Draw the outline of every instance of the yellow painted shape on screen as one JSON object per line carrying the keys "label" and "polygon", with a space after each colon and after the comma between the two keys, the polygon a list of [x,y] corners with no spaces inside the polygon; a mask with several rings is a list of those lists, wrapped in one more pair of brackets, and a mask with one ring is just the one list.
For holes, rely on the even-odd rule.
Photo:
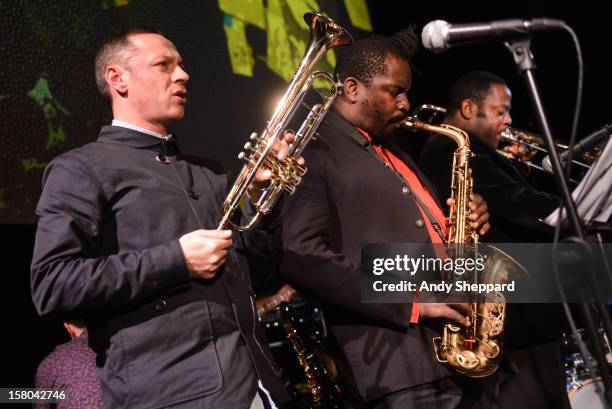
{"label": "yellow painted shape on screen", "polygon": [[354,27],[367,31],[372,31],[372,26],[366,2],[366,0],[344,0],[345,5],[348,12],[351,23]]}
{"label": "yellow painted shape on screen", "polygon": [[[300,29],[297,34],[299,38],[304,44],[298,49],[302,51],[299,58],[303,56],[309,36],[309,29],[305,23],[303,16],[309,12],[316,12],[325,15],[327,14],[321,11],[317,2],[313,0],[309,1],[305,0],[284,0],[292,16],[295,23]],[[325,58],[330,67],[320,68],[329,71],[328,68],[335,66],[336,59],[333,50],[326,53]]]}
{"label": "yellow painted shape on screen", "polygon": [[[305,8],[298,8],[294,7],[292,12],[289,5],[292,1],[280,0],[270,0],[268,7],[268,55],[266,61],[269,68],[287,81],[291,80],[304,56],[310,35],[310,30],[304,21],[302,16],[298,22],[296,13],[313,11]],[[317,69],[331,73],[335,64],[334,50],[329,50],[324,59],[317,64]],[[326,90],[330,87],[324,82],[317,80],[314,84],[315,88]],[[310,5],[316,5],[312,1]]]}
{"label": "yellow painted shape on screen", "polygon": [[320,12],[319,4],[314,0],[286,0],[282,2],[287,5],[288,9],[293,17],[294,21],[301,27],[305,26],[304,17],[303,19],[304,14],[311,12]]}
{"label": "yellow painted shape on screen", "polygon": [[266,19],[264,6],[262,0],[218,0],[219,9],[226,14],[240,19],[247,24],[251,24],[261,29],[266,30]]}
{"label": "yellow painted shape on screen", "polygon": [[224,17],[224,28],[226,36],[227,48],[230,58],[231,67],[234,74],[252,77],[253,73],[254,61],[252,49],[248,43],[245,30],[246,26],[242,20],[226,14]]}
{"label": "yellow painted shape on screen", "polygon": [[[257,56],[257,59],[265,63],[269,69],[287,82],[292,78],[305,53],[310,31],[304,22],[303,15],[308,12],[321,12],[318,0],[268,0],[266,7],[263,0],[218,0],[219,7],[225,13],[224,20],[224,26],[233,73],[248,76],[253,76],[254,59],[253,52],[246,37],[245,27],[250,24],[266,31],[267,37],[267,48],[265,56]],[[365,0],[345,0],[347,9],[354,25],[366,30],[371,30],[370,18]],[[335,51],[331,50],[326,53],[324,60],[319,63],[317,68],[327,72],[331,72],[336,63]],[[314,86],[321,88],[318,80]]]}
{"label": "yellow painted shape on screen", "polygon": [[306,40],[301,39],[304,35],[299,28],[296,31],[296,24],[291,17],[287,12],[286,2],[282,0],[270,0],[267,9],[267,51],[266,64],[270,69],[286,81],[291,79],[305,50]]}

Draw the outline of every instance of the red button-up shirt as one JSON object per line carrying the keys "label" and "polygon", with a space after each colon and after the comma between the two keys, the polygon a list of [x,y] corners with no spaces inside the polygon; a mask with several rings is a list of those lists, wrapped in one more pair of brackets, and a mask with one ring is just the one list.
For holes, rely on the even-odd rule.
{"label": "red button-up shirt", "polygon": [[[416,195],[434,218],[441,229],[444,236],[447,237],[448,220],[434,199],[430,191],[423,185],[414,171],[404,162],[392,153],[388,148],[384,148],[376,144],[372,145],[379,157],[393,169],[400,173],[400,174],[406,182],[413,195]],[[420,203],[416,201],[418,207],[424,221],[432,243],[437,244],[442,244],[444,242],[432,224]],[[413,299],[413,306],[410,319],[410,323],[418,323],[419,316],[418,299],[418,292]],[[372,143],[372,139],[368,133],[358,128],[359,131]]]}

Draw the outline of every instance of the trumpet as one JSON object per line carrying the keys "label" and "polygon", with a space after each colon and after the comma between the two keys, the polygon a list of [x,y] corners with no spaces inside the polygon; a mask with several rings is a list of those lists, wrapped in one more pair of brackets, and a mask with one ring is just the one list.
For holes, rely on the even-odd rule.
{"label": "trumpet", "polygon": [[[544,139],[537,134],[516,128],[509,127],[501,133],[502,140],[504,140],[524,145],[530,149],[548,155],[548,151],[544,147]],[[546,169],[530,161],[523,160],[519,157],[516,157],[503,151],[497,150],[504,156],[523,162],[529,166],[546,172]],[[585,163],[577,160],[572,160],[572,163],[582,167],[587,170],[590,169],[590,164]],[[568,149],[567,145],[562,144],[555,142],[555,146],[558,151],[562,151]]]}
{"label": "trumpet", "polygon": [[[305,13],[304,18],[310,29],[310,38],[307,50],[294,76],[273,115],[260,135],[253,134],[238,157],[246,162],[233,185],[223,205],[223,215],[218,227],[219,230],[228,227],[238,231],[248,230],[258,222],[262,215],[268,214],[282,193],[292,194],[306,172],[306,168],[298,164],[297,160],[309,141],[314,139],[316,131],[343,86],[326,73],[314,70],[314,65],[331,49],[338,46],[351,44],[352,40],[350,33],[331,19],[316,13]],[[277,139],[281,137],[307,93],[317,78],[330,86],[330,95],[318,92],[323,101],[313,106],[296,133],[295,140],[289,148],[287,156],[284,160],[278,160],[272,148]],[[235,224],[231,219],[238,208],[243,197],[258,169],[263,166],[271,171],[271,182],[262,193],[255,206],[256,214],[244,225]]]}
{"label": "trumpet", "polygon": [[[533,151],[544,155],[548,155],[548,151],[544,148],[544,141],[542,137],[537,134],[521,129],[513,127],[508,127],[500,134],[502,141],[506,141],[523,145]],[[443,116],[446,112],[446,108],[431,104],[423,104],[413,110],[411,116],[426,123],[435,124],[439,124],[442,120]],[[501,149],[497,149],[497,153],[509,159],[521,162],[528,166],[541,171],[548,172],[545,168],[531,161],[512,154]],[[590,168],[590,164],[594,161],[597,155],[590,152],[586,152],[579,158],[580,160],[573,159],[572,163],[578,165],[584,173]],[[555,146],[559,152],[569,149],[567,145],[556,142]],[[542,155],[537,157],[542,159]]]}

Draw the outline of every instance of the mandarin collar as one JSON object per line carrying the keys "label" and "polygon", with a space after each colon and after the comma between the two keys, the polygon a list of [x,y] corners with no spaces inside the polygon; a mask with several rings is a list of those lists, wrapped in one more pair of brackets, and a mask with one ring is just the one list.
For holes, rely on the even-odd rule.
{"label": "mandarin collar", "polygon": [[132,129],[112,125],[102,127],[98,137],[98,141],[104,143],[109,143],[133,148],[149,150],[168,155],[176,155],[179,151],[176,137],[172,135],[165,139],[158,138],[152,135],[140,132]]}

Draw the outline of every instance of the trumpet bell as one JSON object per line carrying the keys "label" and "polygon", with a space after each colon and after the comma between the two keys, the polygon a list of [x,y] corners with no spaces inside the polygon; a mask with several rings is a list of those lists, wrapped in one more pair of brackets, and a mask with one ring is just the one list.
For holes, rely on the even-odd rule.
{"label": "trumpet bell", "polygon": [[324,37],[327,47],[332,48],[343,45],[347,45],[351,44],[353,40],[351,34],[345,29],[339,25],[333,20],[316,13],[306,13],[303,18],[311,30],[310,35],[311,37],[310,44]]}

